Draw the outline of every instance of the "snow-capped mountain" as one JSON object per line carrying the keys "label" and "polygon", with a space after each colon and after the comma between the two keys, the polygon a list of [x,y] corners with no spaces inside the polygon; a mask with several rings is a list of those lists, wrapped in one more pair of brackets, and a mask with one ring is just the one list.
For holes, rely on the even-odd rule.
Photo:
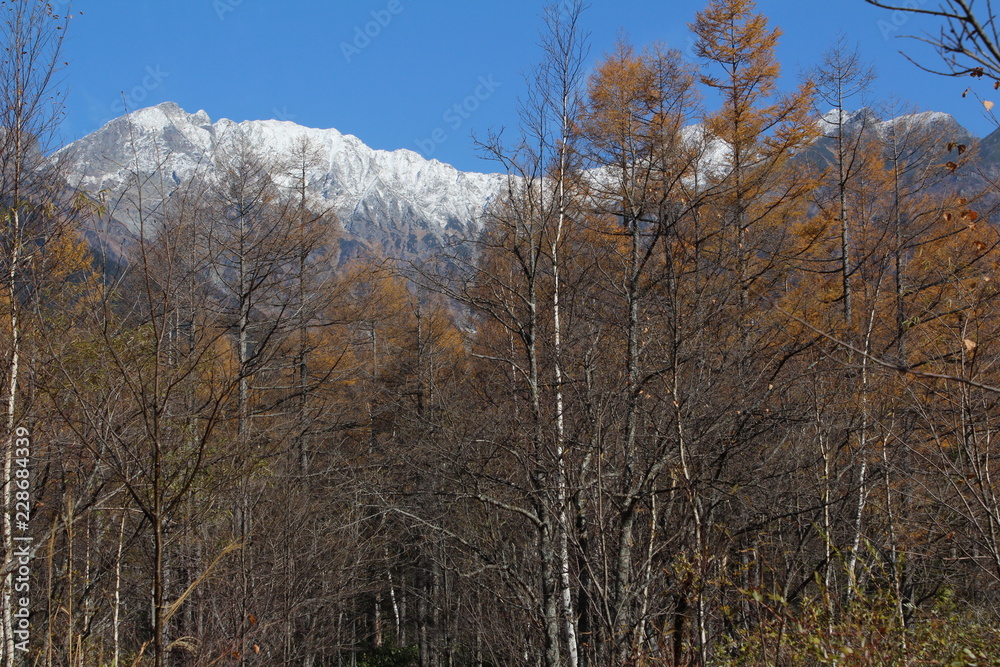
{"label": "snow-capped mountain", "polygon": [[[89,193],[102,193],[108,202],[136,200],[128,194],[137,173],[149,179],[144,188],[145,206],[150,208],[199,171],[211,175],[222,155],[240,140],[270,168],[277,185],[283,185],[282,169],[303,139],[308,139],[318,159],[308,170],[308,196],[315,209],[335,213],[347,236],[379,246],[393,256],[417,256],[450,240],[464,237],[480,226],[484,208],[503,182],[500,175],[466,173],[408,150],[382,151],[369,148],[359,138],[330,129],[311,129],[288,122],[272,120],[236,123],[225,119],[213,122],[203,110],[192,115],[171,102],[129,113],[59,151],[55,157],[63,162],[71,184]],[[121,205],[114,214],[118,222],[135,234],[135,214],[131,206]]]}
{"label": "snow-capped mountain", "polygon": [[862,133],[869,137],[878,139],[885,145],[909,146],[914,152],[908,154],[910,159],[916,156],[927,157],[933,162],[944,162],[952,157],[946,157],[951,151],[949,144],[963,144],[970,149],[977,140],[970,132],[947,113],[928,111],[882,119],[871,108],[864,108],[854,111],[833,109],[822,116],[817,122],[820,135],[812,148],[812,158],[829,159],[835,149],[835,139],[839,131],[846,137],[855,137]]}
{"label": "snow-capped mountain", "polygon": [[[359,138],[330,129],[312,129],[277,120],[235,122],[225,119],[213,122],[203,110],[191,115],[173,103],[164,103],[109,122],[106,126],[58,151],[53,158],[61,161],[71,184],[110,203],[114,218],[94,223],[103,234],[102,244],[126,249],[136,232],[134,173],[145,178],[143,207],[148,210],[195,174],[211,175],[229,150],[241,142],[270,168],[277,185],[289,185],[287,165],[304,138],[308,140],[318,159],[307,171],[307,194],[315,210],[334,212],[343,230],[345,247],[366,243],[394,257],[420,257],[451,241],[466,238],[481,227],[485,208],[507,182],[501,174],[466,173],[408,150],[385,151],[370,149]],[[881,120],[869,108],[851,112],[833,110],[817,119],[820,136],[801,157],[822,166],[830,161],[838,128],[849,134],[860,130],[884,138],[922,135],[931,139],[922,153],[943,165],[951,143],[975,144],[977,140],[948,114],[928,112]],[[694,125],[684,129],[684,139],[699,148],[698,173],[705,175],[725,173],[730,152],[726,143],[707,135],[703,125]],[[984,158],[993,165],[1000,150],[1000,131],[982,141]]]}

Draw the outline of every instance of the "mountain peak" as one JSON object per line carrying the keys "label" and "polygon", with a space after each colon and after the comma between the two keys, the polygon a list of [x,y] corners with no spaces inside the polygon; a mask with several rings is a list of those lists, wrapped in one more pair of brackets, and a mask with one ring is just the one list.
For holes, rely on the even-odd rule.
{"label": "mountain peak", "polygon": [[114,123],[126,120],[143,127],[162,127],[163,125],[187,119],[191,116],[174,102],[165,102],[154,106],[144,108],[131,112],[126,116],[110,121]]}
{"label": "mountain peak", "polygon": [[857,130],[869,125],[879,122],[875,113],[870,107],[862,107],[856,111],[834,108],[822,115],[818,122],[821,134],[825,136],[835,136],[840,128],[844,130]]}

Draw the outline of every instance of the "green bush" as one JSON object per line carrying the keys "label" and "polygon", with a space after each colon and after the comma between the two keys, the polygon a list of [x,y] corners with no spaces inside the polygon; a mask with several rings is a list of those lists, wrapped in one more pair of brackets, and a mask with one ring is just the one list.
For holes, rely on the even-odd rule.
{"label": "green bush", "polygon": [[1000,629],[995,620],[959,604],[946,592],[938,596],[931,605],[915,612],[904,627],[900,619],[897,603],[891,593],[885,590],[870,592],[830,611],[832,605],[820,596],[793,606],[776,597],[767,597],[755,592],[747,595],[765,620],[734,638],[727,658],[718,664],[728,667],[817,667],[822,666],[853,667],[902,667],[912,665],[944,667],[1000,667]]}

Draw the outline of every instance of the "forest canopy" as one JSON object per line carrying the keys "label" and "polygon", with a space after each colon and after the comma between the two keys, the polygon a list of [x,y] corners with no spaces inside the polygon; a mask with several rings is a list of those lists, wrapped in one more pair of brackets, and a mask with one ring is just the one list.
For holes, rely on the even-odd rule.
{"label": "forest canopy", "polygon": [[[663,45],[620,43],[592,63],[579,0],[548,7],[541,28],[542,59],[531,72],[517,132],[487,136],[481,150],[505,173],[504,186],[463,246],[408,261],[350,242],[335,216],[307,196],[318,148],[302,141],[286,161],[267,161],[242,137],[207,169],[152,197],[168,178],[135,158],[122,202],[75,189],[41,149],[59,118],[58,73],[65,19],[43,2],[2,3],[0,90],[0,400],[4,458],[1,665],[114,665],[491,666],[989,665],[1000,655],[1000,465],[993,438],[1000,399],[997,178],[970,143],[927,115],[878,104],[865,56],[840,39],[802,81],[790,85],[774,52],[782,34],[751,0],[712,0],[692,19],[693,59]],[[101,223],[127,210],[138,233],[109,261]],[[20,560],[22,543],[31,545],[30,567]]]}

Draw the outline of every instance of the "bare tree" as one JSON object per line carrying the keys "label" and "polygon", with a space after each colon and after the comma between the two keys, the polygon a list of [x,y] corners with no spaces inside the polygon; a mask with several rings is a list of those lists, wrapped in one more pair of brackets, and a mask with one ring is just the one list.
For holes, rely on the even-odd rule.
{"label": "bare tree", "polygon": [[932,17],[941,20],[943,24],[937,35],[907,36],[931,46],[943,62],[945,70],[920,64],[911,57],[906,56],[921,68],[934,73],[950,76],[985,76],[1000,82],[1000,35],[998,31],[996,14],[992,7],[992,0],[987,0],[974,9],[975,0],[943,0],[936,9],[919,7],[919,3],[900,4],[878,0],[865,0],[868,4],[895,12]]}
{"label": "bare tree", "polygon": [[849,192],[863,164],[859,148],[866,135],[866,124],[869,114],[863,114],[860,126],[848,128],[846,103],[859,96],[863,99],[875,77],[874,69],[863,62],[858,51],[849,49],[844,39],[841,35],[834,46],[824,54],[822,63],[813,73],[816,86],[816,96],[834,108],[834,117],[825,121],[832,123],[834,136],[833,167],[836,173],[836,181],[834,185],[837,216],[840,228],[840,266],[843,295],[844,318],[847,325],[851,324],[853,302],[851,284],[852,264],[852,238],[848,202]]}

